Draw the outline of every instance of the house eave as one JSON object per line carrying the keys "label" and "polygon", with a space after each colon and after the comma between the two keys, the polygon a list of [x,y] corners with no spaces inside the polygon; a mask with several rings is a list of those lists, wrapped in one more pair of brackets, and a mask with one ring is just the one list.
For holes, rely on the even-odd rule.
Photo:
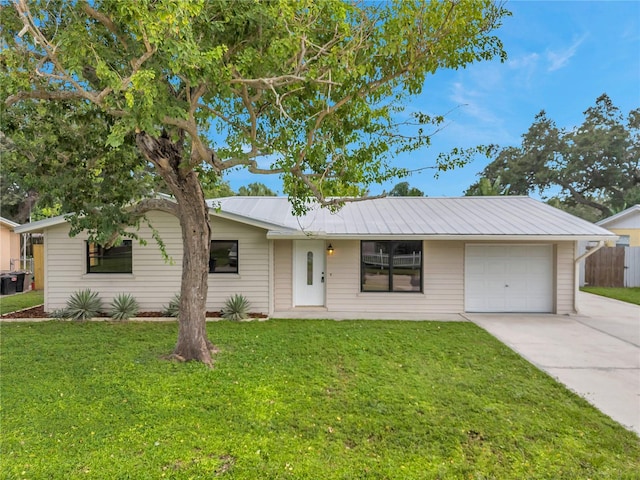
{"label": "house eave", "polygon": [[616,214],[609,217],[601,220],[595,223],[595,224],[604,228],[613,223],[614,224],[627,217],[640,212],[640,205],[633,205],[633,206]]}
{"label": "house eave", "polygon": [[384,235],[378,234],[329,234],[322,232],[278,231],[271,230],[267,234],[267,238],[274,240],[278,239],[285,240],[316,239],[337,240],[384,240],[407,239],[441,241],[488,241],[547,242],[570,241],[615,241],[618,237],[614,235],[564,235],[560,234],[556,235],[515,235],[477,234],[415,234],[411,235],[405,234],[400,235],[388,234]]}
{"label": "house eave", "polygon": [[7,228],[14,229],[20,226],[20,224],[18,223],[3,217],[0,217],[0,224],[1,224],[7,227]]}
{"label": "house eave", "polygon": [[41,220],[34,222],[23,224],[15,228],[14,231],[21,234],[26,233],[43,233],[45,229],[55,226],[63,224],[67,222],[65,214],[59,216],[53,217]]}

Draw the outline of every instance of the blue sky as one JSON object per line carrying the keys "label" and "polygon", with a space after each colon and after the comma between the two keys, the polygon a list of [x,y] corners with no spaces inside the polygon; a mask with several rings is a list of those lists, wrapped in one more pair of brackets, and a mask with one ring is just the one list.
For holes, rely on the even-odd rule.
{"label": "blue sky", "polygon": [[[505,64],[498,61],[479,63],[458,71],[438,71],[426,81],[423,93],[412,103],[412,107],[429,114],[442,114],[452,111],[447,117],[447,126],[433,137],[431,147],[397,159],[399,165],[412,169],[433,165],[437,155],[454,147],[469,147],[480,144],[517,145],[540,110],[545,110],[558,126],[569,128],[581,124],[585,110],[594,104],[597,97],[606,92],[624,114],[640,106],[640,1],[512,1],[505,5],[512,13],[497,32],[508,54]],[[436,180],[431,169],[404,179],[430,196],[458,196],[474,181],[489,160],[480,157],[466,167],[443,173]],[[251,182],[262,182],[282,195],[281,183],[274,177],[235,172],[226,177],[234,190]],[[395,185],[395,180],[371,192],[378,193]]]}

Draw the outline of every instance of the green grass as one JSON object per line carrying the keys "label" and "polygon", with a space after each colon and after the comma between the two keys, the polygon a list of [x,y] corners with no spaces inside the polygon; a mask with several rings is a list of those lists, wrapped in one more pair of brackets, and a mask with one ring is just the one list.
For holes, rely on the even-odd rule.
{"label": "green grass", "polygon": [[603,287],[582,287],[581,290],[590,293],[603,296],[622,301],[638,305],[640,305],[640,287],[623,288]]}
{"label": "green grass", "polygon": [[27,308],[28,308],[40,305],[44,303],[44,290],[39,290],[37,291],[32,291],[6,296],[0,296],[0,314],[4,314]]}
{"label": "green grass", "polygon": [[208,324],[210,335],[220,349],[214,370],[197,363],[181,364],[160,359],[173,347],[177,332],[176,323],[59,322],[2,324],[0,358],[1,479],[62,479],[215,479],[354,479],[637,479],[640,471],[640,440],[471,323],[352,321],[345,322],[276,320],[250,323],[222,322]]}

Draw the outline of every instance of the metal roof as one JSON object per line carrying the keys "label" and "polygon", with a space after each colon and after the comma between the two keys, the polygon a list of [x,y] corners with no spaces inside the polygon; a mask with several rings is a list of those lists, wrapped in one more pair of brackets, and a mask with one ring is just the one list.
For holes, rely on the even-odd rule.
{"label": "metal roof", "polygon": [[[322,238],[360,238],[365,237],[383,239],[400,236],[422,238],[463,239],[600,240],[612,240],[618,237],[605,229],[531,198],[514,196],[484,197],[388,197],[346,203],[337,213],[318,206],[312,206],[307,214],[300,217],[293,215],[289,201],[286,197],[250,197],[233,196],[208,201],[212,215],[266,229],[269,238],[299,238],[312,235]],[[15,227],[17,233],[38,232],[66,221],[63,215]]]}
{"label": "metal roof", "polygon": [[623,219],[624,218],[630,216],[634,214],[640,214],[640,204],[636,204],[618,213],[597,222],[596,225],[605,226],[609,225]]}
{"label": "metal roof", "polygon": [[352,202],[348,202],[337,212],[315,206],[303,217],[295,217],[291,212],[291,206],[286,197],[227,197],[214,200],[220,206],[219,214],[228,218],[249,219],[269,225],[269,237],[294,237],[306,234],[313,234],[325,237],[388,237],[395,236],[489,238],[529,238],[614,239],[615,234],[584,220],[528,197],[501,196],[497,197],[390,197]]}
{"label": "metal roof", "polygon": [[20,225],[13,230],[17,233],[24,233],[43,232],[47,228],[61,224],[66,223],[65,215],[61,215],[52,217],[41,220]]}

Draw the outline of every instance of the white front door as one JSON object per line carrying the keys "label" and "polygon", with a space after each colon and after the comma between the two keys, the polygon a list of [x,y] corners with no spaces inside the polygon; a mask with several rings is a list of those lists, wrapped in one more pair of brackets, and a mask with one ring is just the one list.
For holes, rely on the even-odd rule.
{"label": "white front door", "polygon": [[296,240],[294,243],[294,271],[293,280],[294,306],[325,306],[325,242],[320,240]]}
{"label": "white front door", "polygon": [[553,296],[554,289],[553,272],[553,247],[549,245],[499,245],[467,245],[465,264],[465,310],[469,312],[552,312],[554,307]]}

